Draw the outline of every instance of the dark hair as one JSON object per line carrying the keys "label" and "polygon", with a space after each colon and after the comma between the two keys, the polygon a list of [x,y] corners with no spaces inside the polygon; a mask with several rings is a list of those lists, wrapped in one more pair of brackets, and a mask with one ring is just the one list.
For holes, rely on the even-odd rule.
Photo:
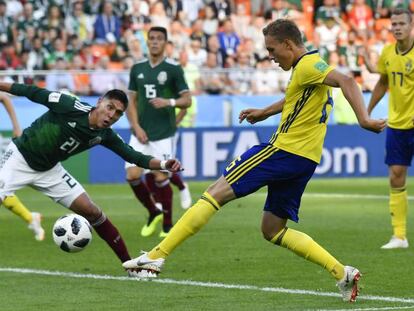
{"label": "dark hair", "polygon": [[152,31],[155,31],[163,33],[165,37],[165,41],[168,41],[168,38],[167,29],[163,27],[159,26],[154,26],[150,28],[148,32],[148,37]]}
{"label": "dark hair", "polygon": [[399,8],[397,8],[393,10],[392,9],[391,16],[396,15],[400,15],[404,14],[408,16],[408,19],[411,24],[412,20],[412,17],[411,12],[407,9]]}
{"label": "dark hair", "polygon": [[118,100],[123,104],[125,109],[127,109],[128,105],[128,98],[124,91],[117,89],[113,89],[109,91],[105,93],[106,94],[102,97],[105,99],[109,99],[109,100],[113,99]]}
{"label": "dark hair", "polygon": [[282,43],[283,40],[289,39],[299,46],[303,46],[302,36],[301,32],[297,26],[293,21],[286,19],[277,19],[269,24],[265,27],[264,27],[262,31],[265,36],[270,36]]}

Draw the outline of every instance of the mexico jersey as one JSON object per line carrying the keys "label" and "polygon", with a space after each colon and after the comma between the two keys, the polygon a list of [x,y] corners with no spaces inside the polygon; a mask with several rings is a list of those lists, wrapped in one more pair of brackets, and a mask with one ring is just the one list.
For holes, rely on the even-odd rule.
{"label": "mexico jersey", "polygon": [[388,117],[388,126],[395,129],[410,129],[414,128],[413,120],[412,119],[414,115],[414,49],[413,47],[407,52],[403,54],[399,53],[396,46],[396,43],[384,47],[378,62],[377,69],[380,74],[388,77],[389,94]]}
{"label": "mexico jersey", "polygon": [[129,162],[147,166],[149,161],[152,157],[143,155],[135,151],[128,145],[110,128],[102,129],[91,129],[89,125],[89,114],[94,108],[72,96],[50,91],[33,86],[28,86],[20,84],[12,84],[11,93],[17,95],[24,96],[33,101],[44,105],[50,109],[47,112],[33,122],[30,127],[25,129],[21,137],[15,138],[13,140],[15,144],[31,168],[38,171],[45,171],[54,167],[57,163],[94,146],[100,144],[110,149]]}
{"label": "mexico jersey", "polygon": [[175,107],[168,107],[157,109],[150,104],[150,100],[157,97],[167,99],[175,99],[179,97],[182,92],[190,91],[184,77],[184,73],[180,65],[174,61],[167,58],[156,66],[152,66],[149,60],[145,59],[135,64],[131,69],[130,73],[129,90],[136,92],[137,102],[138,120],[140,125],[145,131],[150,141],[160,140],[165,138],[174,136],[176,130]]}
{"label": "mexico jersey", "polygon": [[322,84],[328,73],[334,69],[326,64],[320,57],[317,51],[311,51],[302,56],[294,65],[292,69],[292,74],[286,90],[285,99],[285,103],[283,107],[280,125],[276,133],[271,138],[270,143],[279,148],[286,151],[312,160],[318,163],[320,162],[327,123],[330,112],[333,107],[333,101],[331,95],[331,89],[329,86]]}

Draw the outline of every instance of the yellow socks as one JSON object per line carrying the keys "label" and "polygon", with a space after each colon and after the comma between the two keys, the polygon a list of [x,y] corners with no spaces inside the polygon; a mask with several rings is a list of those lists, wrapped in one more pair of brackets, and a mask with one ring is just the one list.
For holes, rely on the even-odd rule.
{"label": "yellow socks", "polygon": [[220,207],[216,200],[208,193],[204,192],[200,199],[187,211],[173,227],[164,240],[152,250],[148,254],[149,259],[165,258],[180,244],[189,237],[199,231],[220,208]]}
{"label": "yellow socks", "polygon": [[405,187],[401,188],[391,188],[390,194],[389,205],[393,230],[393,235],[400,239],[406,239],[406,225],[408,205],[408,196]]}
{"label": "yellow socks", "polygon": [[344,266],[339,262],[330,254],[310,237],[304,233],[286,227],[272,238],[271,242],[286,248],[292,251],[299,256],[319,265],[326,269],[334,277],[338,280],[342,279],[344,275]]}
{"label": "yellow socks", "polygon": [[23,220],[29,224],[32,222],[32,216],[31,212],[27,209],[19,199],[17,196],[13,195],[14,196],[9,196],[4,199],[2,203],[5,207],[15,214],[22,218]]}

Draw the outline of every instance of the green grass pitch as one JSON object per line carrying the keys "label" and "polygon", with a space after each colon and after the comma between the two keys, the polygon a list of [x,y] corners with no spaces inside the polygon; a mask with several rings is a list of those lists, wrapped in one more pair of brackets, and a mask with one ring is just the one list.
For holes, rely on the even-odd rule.
{"label": "green grass pitch", "polygon": [[[338,296],[334,281],[324,269],[266,241],[261,237],[260,226],[262,208],[265,198],[265,190],[233,202],[224,207],[202,231],[182,244],[168,259],[160,278],[155,281],[139,281],[127,278],[118,260],[106,244],[94,233],[91,244],[82,252],[74,254],[65,253],[52,243],[51,229],[55,220],[68,211],[41,194],[27,188],[17,193],[30,209],[43,213],[46,241],[36,242],[24,222],[3,208],[0,209],[0,310],[101,310],[329,310],[414,310],[414,246],[405,250],[380,250],[380,246],[390,238],[391,232],[387,200],[388,188],[387,178],[377,179],[315,179],[311,181],[303,197],[299,224],[289,223],[291,227],[306,232],[342,262],[358,267],[362,273],[360,299],[355,304],[345,303]],[[137,256],[140,250],[148,250],[159,242],[158,236],[141,238],[139,232],[146,219],[146,211],[137,202],[126,184],[116,185],[87,185],[86,189],[96,203],[101,206],[121,232],[133,257]],[[193,198],[198,198],[207,186],[206,182],[190,183]],[[409,208],[408,239],[414,244],[413,211]],[[183,212],[179,206],[178,193],[175,191],[174,216],[175,222]],[[414,185],[408,191],[414,194]],[[407,184],[414,184],[412,178]]]}

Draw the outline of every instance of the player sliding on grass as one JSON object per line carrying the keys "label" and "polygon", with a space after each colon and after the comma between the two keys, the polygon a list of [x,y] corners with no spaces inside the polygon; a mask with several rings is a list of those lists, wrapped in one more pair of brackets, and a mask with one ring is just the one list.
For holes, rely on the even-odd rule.
{"label": "player sliding on grass", "polygon": [[357,85],[353,80],[330,67],[321,59],[317,51],[308,52],[304,46],[300,31],[292,21],[280,19],[271,23],[263,29],[266,47],[271,58],[285,71],[292,69],[292,74],[285,98],[263,109],[246,109],[241,112],[239,118],[240,122],[246,119],[250,123],[256,123],[282,111],[281,125],[268,143],[254,146],[228,165],[222,176],[204,192],[200,200],[183,215],[163,241],[149,252],[124,263],[126,269],[137,268],[141,277],[154,277],[159,273],[166,258],[183,241],[200,230],[223,205],[232,200],[251,194],[264,186],[268,186],[268,194],[264,207],[262,222],[263,237],[274,244],[288,249],[300,256],[323,267],[337,280],[337,285],[345,301],[355,301],[358,292],[357,283],[361,275],[355,267],[345,266],[306,234],[286,226],[288,219],[297,222],[301,196],[321,157],[322,149],[329,113],[332,108],[331,87],[340,87],[353,108],[361,127],[374,132],[381,132],[386,125],[385,121],[370,119],[364,106],[362,95]]}
{"label": "player sliding on grass", "polygon": [[[65,207],[85,217],[91,224],[100,237],[105,240],[123,263],[130,259],[125,243],[115,227],[97,205],[93,203],[79,182],[64,169],[60,162],[74,155],[100,144],[110,149],[127,161],[146,168],[168,170],[174,173],[180,169],[180,163],[174,159],[162,161],[135,151],[128,145],[110,128],[123,114],[128,105],[128,100],[125,93],[116,89],[107,92],[98,102],[96,107],[91,107],[72,96],[22,84],[0,83],[0,90],[19,96],[24,96],[33,101],[44,105],[50,110],[33,122],[31,126],[25,129],[19,138],[14,138],[7,148],[0,162],[0,204],[5,198],[13,195],[15,191],[27,185],[31,185]],[[131,276],[135,275],[134,271],[128,271]]]}

